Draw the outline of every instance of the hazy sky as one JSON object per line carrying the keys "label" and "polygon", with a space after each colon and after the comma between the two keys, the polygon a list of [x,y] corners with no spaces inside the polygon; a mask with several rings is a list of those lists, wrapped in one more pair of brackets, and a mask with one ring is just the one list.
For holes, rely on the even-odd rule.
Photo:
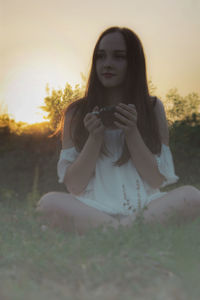
{"label": "hazy sky", "polygon": [[17,120],[34,121],[42,118],[37,114],[42,111],[36,107],[43,105],[43,99],[45,95],[45,87],[48,82],[51,88],[63,88],[66,82],[73,84],[81,82],[80,71],[87,75],[94,46],[99,35],[107,27],[116,25],[128,27],[135,31],[139,36],[143,44],[146,58],[148,76],[157,88],[157,95],[163,98],[170,88],[177,87],[179,92],[183,96],[191,92],[200,92],[200,0],[126,0],[122,1],[106,0],[97,1],[91,0],[80,1],[72,0],[0,0],[0,51],[1,55],[0,68],[0,100],[8,104],[8,111],[15,116]]}

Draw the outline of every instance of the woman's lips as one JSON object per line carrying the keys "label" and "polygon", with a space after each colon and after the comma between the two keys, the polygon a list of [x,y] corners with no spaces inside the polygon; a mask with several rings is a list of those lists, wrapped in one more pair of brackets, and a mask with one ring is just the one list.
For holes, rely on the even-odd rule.
{"label": "woman's lips", "polygon": [[106,78],[110,78],[116,75],[109,73],[105,73],[102,75]]}

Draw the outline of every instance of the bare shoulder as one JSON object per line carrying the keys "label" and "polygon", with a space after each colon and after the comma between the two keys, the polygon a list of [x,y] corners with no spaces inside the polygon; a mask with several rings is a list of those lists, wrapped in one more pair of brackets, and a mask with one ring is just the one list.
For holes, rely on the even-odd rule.
{"label": "bare shoulder", "polygon": [[166,115],[164,105],[162,101],[158,98],[156,98],[156,102],[154,108],[154,110],[158,119],[160,117],[166,119]]}
{"label": "bare shoulder", "polygon": [[155,105],[154,110],[158,124],[162,142],[163,143],[167,145],[169,145],[169,134],[168,123],[166,118],[166,114],[163,102],[162,102],[158,97]]}
{"label": "bare shoulder", "polygon": [[[71,138],[70,133],[70,128],[72,120],[75,110],[75,106],[71,107],[69,107],[66,112],[65,115],[64,123],[63,127],[62,144],[62,148],[65,149],[73,147],[74,145]],[[72,127],[73,129],[73,126]]]}

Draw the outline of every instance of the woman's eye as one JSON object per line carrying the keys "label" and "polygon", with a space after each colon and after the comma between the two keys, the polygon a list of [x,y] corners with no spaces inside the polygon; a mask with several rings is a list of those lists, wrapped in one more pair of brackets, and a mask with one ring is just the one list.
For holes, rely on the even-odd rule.
{"label": "woman's eye", "polygon": [[125,59],[126,57],[127,56],[121,55],[116,55],[116,58]]}
{"label": "woman's eye", "polygon": [[96,58],[103,58],[104,55],[102,54],[98,54],[97,53]]}
{"label": "woman's eye", "polygon": [[[116,54],[114,56],[113,54],[113,59],[126,59],[126,55]],[[96,59],[103,59],[107,56],[105,54],[101,53],[100,53],[96,55]]]}

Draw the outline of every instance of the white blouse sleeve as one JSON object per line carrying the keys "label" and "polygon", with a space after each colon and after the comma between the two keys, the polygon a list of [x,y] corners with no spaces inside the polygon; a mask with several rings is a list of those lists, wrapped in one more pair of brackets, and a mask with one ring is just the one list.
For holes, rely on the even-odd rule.
{"label": "white blouse sleeve", "polygon": [[173,160],[171,151],[168,145],[162,144],[161,152],[160,155],[155,155],[156,160],[157,162],[158,168],[160,172],[165,178],[165,180],[160,187],[164,187],[173,183],[176,183],[179,179],[179,178],[175,173]]}
{"label": "white blouse sleeve", "polygon": [[65,174],[68,166],[76,159],[79,154],[76,150],[76,148],[74,147],[73,147],[66,149],[62,149],[60,153],[60,156],[57,164],[57,168],[58,180],[59,183],[63,183]]}

